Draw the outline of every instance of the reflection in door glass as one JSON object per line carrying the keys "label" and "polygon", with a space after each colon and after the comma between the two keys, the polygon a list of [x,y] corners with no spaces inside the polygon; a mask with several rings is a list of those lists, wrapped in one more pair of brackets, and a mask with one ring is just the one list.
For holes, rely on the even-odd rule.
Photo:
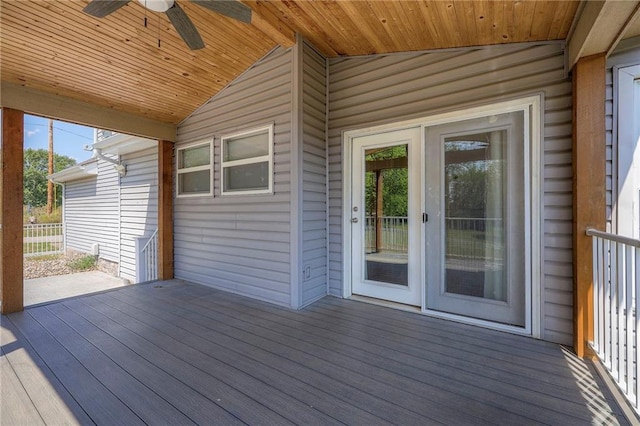
{"label": "reflection in door glass", "polygon": [[408,146],[405,144],[391,147],[369,149],[365,151],[365,230],[364,249],[366,260],[364,275],[366,280],[403,285],[408,285],[408,167],[407,154]]}
{"label": "reflection in door glass", "polygon": [[505,252],[506,180],[506,130],[498,130],[445,138],[444,202],[445,214],[445,292],[501,301],[507,301]]}

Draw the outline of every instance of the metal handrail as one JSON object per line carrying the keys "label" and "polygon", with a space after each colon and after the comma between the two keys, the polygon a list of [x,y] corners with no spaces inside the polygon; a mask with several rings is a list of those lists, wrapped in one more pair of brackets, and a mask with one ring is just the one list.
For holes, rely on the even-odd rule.
{"label": "metal handrail", "polygon": [[586,235],[592,237],[593,267],[593,340],[591,346],[612,379],[636,411],[640,413],[640,385],[637,366],[640,362],[640,317],[636,314],[637,300],[640,295],[640,240],[604,232],[591,228],[586,228]]}
{"label": "metal handrail", "polygon": [[596,237],[603,238],[615,242],[624,244],[638,248],[640,248],[640,240],[615,234],[609,233],[592,228],[586,228],[586,235]]}

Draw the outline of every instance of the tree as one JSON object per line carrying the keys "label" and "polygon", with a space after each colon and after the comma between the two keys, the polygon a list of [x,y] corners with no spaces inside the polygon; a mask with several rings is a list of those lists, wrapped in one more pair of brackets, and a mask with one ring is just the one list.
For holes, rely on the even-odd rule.
{"label": "tree", "polygon": [[[382,170],[383,186],[382,194],[383,212],[383,216],[397,216],[406,217],[408,213],[408,170],[405,166],[404,168],[386,169]],[[375,215],[376,211],[377,196],[376,189],[376,172],[367,172],[365,175],[365,203],[366,213],[369,217]],[[406,145],[385,148],[366,155],[366,162],[372,162],[378,160],[394,159],[407,157],[407,149]]]}
{"label": "tree", "polygon": [[[48,151],[44,149],[33,149],[29,148],[24,151],[24,179],[23,183],[24,191],[24,204],[34,207],[39,207],[47,204]],[[54,154],[54,171],[57,172],[76,164],[75,160],[69,157],[57,154]],[[56,205],[61,205],[62,195],[61,191],[57,191],[56,198]]]}

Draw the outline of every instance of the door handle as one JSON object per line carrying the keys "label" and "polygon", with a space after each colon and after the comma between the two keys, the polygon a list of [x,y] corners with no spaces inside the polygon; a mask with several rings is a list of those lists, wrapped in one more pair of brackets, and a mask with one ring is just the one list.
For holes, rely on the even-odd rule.
{"label": "door handle", "polygon": [[355,217],[351,219],[351,223],[356,223],[358,222],[358,218]]}

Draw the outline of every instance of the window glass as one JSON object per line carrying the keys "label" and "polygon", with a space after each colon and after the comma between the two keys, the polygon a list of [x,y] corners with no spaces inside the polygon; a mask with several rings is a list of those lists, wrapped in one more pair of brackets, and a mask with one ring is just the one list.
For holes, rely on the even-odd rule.
{"label": "window glass", "polygon": [[232,191],[246,191],[266,189],[269,189],[268,168],[268,162],[263,162],[244,165],[225,167],[224,172],[225,192]]}
{"label": "window glass", "polygon": [[222,195],[241,193],[246,195],[251,194],[263,194],[272,192],[273,178],[273,125],[238,134],[221,137],[221,191]]}
{"label": "window glass", "polygon": [[226,139],[224,141],[224,161],[232,161],[250,158],[254,157],[265,156],[269,154],[269,139],[267,131],[258,134],[242,137]]}
{"label": "window glass", "polygon": [[178,174],[178,188],[179,194],[210,194],[210,170],[203,170],[187,173]]}
{"label": "window glass", "polygon": [[203,145],[190,148],[181,149],[179,152],[178,168],[180,169],[205,165],[208,165],[210,162],[210,148],[209,144],[205,144],[207,145]]}
{"label": "window glass", "polygon": [[211,142],[207,142],[181,148],[178,148],[176,153],[177,163],[177,196],[199,196],[212,194],[212,167]]}

